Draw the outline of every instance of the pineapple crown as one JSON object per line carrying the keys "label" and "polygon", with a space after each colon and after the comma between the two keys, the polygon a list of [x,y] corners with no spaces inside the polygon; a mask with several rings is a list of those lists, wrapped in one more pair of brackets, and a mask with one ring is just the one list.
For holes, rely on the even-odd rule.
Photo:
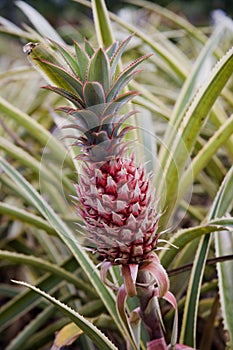
{"label": "pineapple crown", "polygon": [[46,50],[42,44],[31,44],[26,50],[39,68],[43,70],[50,79],[54,85],[49,85],[44,87],[64,97],[73,104],[75,108],[65,107],[57,108],[69,115],[70,124],[64,127],[81,131],[81,136],[67,136],[77,139],[74,144],[82,147],[83,154],[77,157],[97,162],[108,159],[122,151],[123,144],[122,139],[127,132],[133,127],[124,127],[122,130],[121,126],[135,111],[121,115],[120,112],[124,105],[138,94],[136,91],[123,92],[128,82],[140,71],[135,68],[151,55],[145,55],[137,59],[130,64],[119,73],[117,73],[120,59],[132,37],[132,35],[121,43],[115,42],[106,49],[102,48],[94,49],[87,40],[83,49],[78,42],[74,42],[74,53],[70,52],[67,48],[53,41],[52,44],[62,57],[50,53],[52,49]]}

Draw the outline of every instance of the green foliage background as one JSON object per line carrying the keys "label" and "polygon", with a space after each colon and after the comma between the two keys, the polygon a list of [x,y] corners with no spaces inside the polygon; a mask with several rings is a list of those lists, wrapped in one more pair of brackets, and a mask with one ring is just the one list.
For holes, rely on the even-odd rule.
{"label": "green foliage background", "polygon": [[[194,26],[182,16],[178,16],[162,7],[152,7],[148,12],[148,3],[138,1],[139,9],[147,14],[146,21],[138,22],[138,15],[133,15],[131,24],[111,14],[112,32],[117,39],[124,38],[134,31],[136,39],[123,58],[122,65],[144,53],[153,52],[151,60],[144,64],[144,72],[128,88],[140,90],[140,96],[135,100],[136,108],[140,108],[141,119],[134,120],[139,130],[144,128],[153,132],[153,137],[148,137],[148,132],[137,134],[144,146],[144,156],[157,176],[155,180],[158,193],[163,197],[165,209],[161,224],[168,231],[165,237],[170,242],[159,254],[162,263],[170,275],[172,291],[177,298],[179,310],[179,341],[197,347],[201,350],[229,349],[233,347],[232,302],[232,248],[233,138],[233,103],[232,88],[233,54],[232,50],[233,38],[232,30],[226,18],[217,29],[212,26]],[[22,46],[29,41],[44,41],[47,36],[60,35],[70,50],[71,38],[83,42],[83,35],[91,40],[96,47],[103,41],[112,41],[109,29],[102,31],[92,19],[91,10],[72,2],[64,2],[66,12],[61,11],[60,5],[53,6],[53,13],[46,15],[52,25],[44,29],[38,13],[30,17],[30,27],[17,27],[21,21],[29,23],[25,9],[18,12],[12,23],[1,21],[0,50],[1,82],[0,110],[1,114],[0,139],[1,165],[0,190],[0,270],[1,281],[0,286],[0,347],[10,350],[27,349],[47,349],[52,346],[55,332],[74,321],[76,334],[79,338],[72,347],[93,350],[96,344],[101,349],[115,349],[98,329],[110,338],[119,349],[125,349],[127,333],[115,309],[116,295],[102,283],[96,266],[99,262],[98,258],[84,251],[81,238],[76,236],[75,224],[76,218],[70,196],[74,192],[73,183],[77,181],[76,164],[62,142],[55,137],[54,108],[65,103],[62,99],[39,88],[46,83],[38,72],[28,64],[27,58],[22,52]],[[173,310],[162,303],[162,311],[169,343],[173,319]],[[146,331],[142,329],[140,349],[145,350],[147,337]],[[119,271],[114,268],[111,278],[116,282],[120,280]],[[10,279],[24,280],[28,283],[15,287]],[[99,14],[100,23],[107,28],[108,18]],[[179,188],[177,203],[173,197],[174,189]],[[156,167],[157,159],[161,166],[163,177]],[[35,6],[39,11],[43,1],[35,2]],[[127,306],[131,310],[136,306],[134,300]],[[173,159],[181,176],[177,178]],[[186,190],[192,195],[188,199],[183,195]],[[169,222],[170,215],[176,218],[173,224]],[[228,260],[216,265],[218,259]],[[50,158],[44,158],[46,149]],[[84,331],[89,337],[80,336]],[[162,148],[166,144],[169,152]],[[176,138],[180,133],[183,139]],[[27,288],[36,290],[36,294]],[[67,23],[66,18],[73,20]]]}

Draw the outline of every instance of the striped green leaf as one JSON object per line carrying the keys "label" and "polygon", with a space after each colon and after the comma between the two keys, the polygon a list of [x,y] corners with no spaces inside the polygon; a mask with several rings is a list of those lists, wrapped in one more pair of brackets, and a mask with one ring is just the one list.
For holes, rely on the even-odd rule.
{"label": "striped green leaf", "polygon": [[[189,282],[185,305],[180,339],[182,343],[195,347],[196,345],[196,328],[198,304],[205,265],[209,250],[211,239],[210,241],[211,235],[206,235],[201,238],[195,258]],[[209,220],[211,220],[222,216],[232,209],[233,203],[232,195],[233,185],[233,168],[231,168],[224,180],[216,196],[210,211],[209,214]],[[221,263],[221,267],[218,267],[222,305],[224,312],[224,319],[226,328],[231,332],[232,316],[229,305],[231,305],[228,297],[229,291],[232,287],[232,279],[228,280],[229,272],[232,267],[232,262]],[[220,250],[221,242],[225,242],[225,232],[227,235],[226,240],[228,236],[228,233],[223,231],[221,235],[218,233],[215,234],[215,238],[217,250],[217,253],[227,254]],[[232,342],[232,332],[230,341]],[[225,247],[223,243],[222,248]],[[221,236],[217,238],[217,235]],[[226,289],[227,286],[230,289]]]}
{"label": "striped green leaf", "polygon": [[217,46],[222,35],[224,31],[224,27],[219,28],[211,36],[202,49],[191,70],[184,84],[183,85],[178,98],[172,111],[170,122],[174,129],[168,128],[165,135],[166,143],[166,149],[162,149],[164,153],[160,155],[161,159],[161,164],[165,164],[165,162],[169,156],[169,152],[168,151],[170,148],[177,132],[177,130],[184,116],[184,111],[187,107],[195,94],[198,87],[197,83],[200,76],[203,68],[206,62],[211,61],[213,51]]}
{"label": "striped green leaf", "polygon": [[[158,185],[158,195],[161,196],[166,187],[167,194],[164,206],[166,210],[161,221],[162,226],[167,221],[175,207],[177,199],[179,196],[179,179],[185,165],[189,159],[190,153],[203,125],[209,114],[211,108],[225,85],[232,74],[233,68],[233,47],[227,53],[218,63],[207,81],[202,86],[193,100],[185,115],[185,116],[177,132],[176,136],[170,149],[170,155],[163,171],[163,177],[160,172],[157,177]],[[182,188],[182,184],[180,181],[180,185]]]}
{"label": "striped green leaf", "polygon": [[[42,301],[41,297],[30,290],[25,290],[21,292],[18,291],[17,295],[8,302],[3,306],[1,307],[0,318],[0,330],[3,331],[11,324],[15,322],[22,316],[23,316],[34,307],[39,306]],[[50,275],[46,275],[39,280],[35,282],[38,288],[48,292],[53,292],[59,289],[62,283],[63,283],[63,279],[62,279],[56,275],[52,275],[48,274]],[[70,272],[73,273],[77,270],[77,263],[72,257],[60,265],[61,267]]]}
{"label": "striped green leaf", "polygon": [[56,232],[47,221],[38,216],[31,213],[27,210],[27,211],[21,208],[19,208],[10,204],[2,202],[0,202],[0,214],[3,214],[8,216],[13,219],[15,219],[28,224],[32,225],[37,228],[44,230],[49,234],[54,235],[56,236]]}
{"label": "striped green leaf", "polygon": [[25,194],[34,205],[37,210],[44,216],[55,230],[60,238],[66,245],[72,253],[75,258],[76,259],[96,291],[120,331],[124,337],[128,335],[128,339],[132,341],[132,339],[128,332],[124,330],[125,327],[119,321],[115,306],[115,297],[112,291],[109,290],[102,282],[100,278],[99,272],[89,257],[79,244],[71,231],[54,211],[36,191],[22,176],[19,172],[12,167],[7,161],[0,157],[0,165],[3,171],[7,173],[9,177],[13,179],[15,183],[22,188]]}
{"label": "striped green leaf", "polygon": [[[232,316],[231,307],[233,303],[233,296],[231,291],[233,290],[233,281],[232,277],[233,267],[233,260],[229,261],[217,264],[218,278],[218,282],[221,306],[224,324],[224,328],[228,331],[229,335],[229,340],[228,344],[229,348],[233,348],[233,321]],[[212,210],[214,217],[220,217],[226,213],[231,211],[233,206],[233,200],[232,196],[233,190],[233,167],[232,167],[225,178],[217,197],[216,198]],[[214,234],[215,247],[216,251],[216,257],[225,256],[223,255],[232,254],[233,248],[233,240],[232,231],[230,232],[225,232],[221,235]]]}
{"label": "striped green leaf", "polygon": [[47,293],[25,282],[17,281],[12,281],[21,285],[29,288],[33,291],[39,294],[48,300],[52,303],[62,312],[72,320],[75,324],[81,328],[84,332],[100,349],[107,350],[118,350],[113,343],[96,327],[89,321],[86,319],[76,311],[72,309],[72,308],[61,302]]}
{"label": "striped green leaf", "polygon": [[41,36],[52,39],[60,43],[64,43],[64,42],[61,37],[60,37],[56,31],[42,15],[32,7],[30,5],[23,1],[16,1],[16,5],[21,9],[36,29],[41,35]]}
{"label": "striped green leaf", "polygon": [[186,31],[190,36],[195,38],[196,39],[201,43],[205,43],[207,39],[206,35],[198,28],[188,21],[185,17],[174,12],[170,10],[166,7],[164,7],[158,4],[143,0],[127,0],[127,3],[130,3],[134,5],[139,6],[143,8],[148,9],[153,12],[157,14],[163,18],[168,20],[176,26]]}
{"label": "striped green leaf", "polygon": [[91,3],[94,20],[95,28],[99,46],[107,47],[111,45],[114,42],[112,30],[108,13],[105,2],[104,0],[92,0]]}
{"label": "striped green leaf", "polygon": [[[210,234],[212,232],[220,231],[223,229],[224,225],[222,227],[220,223],[219,224],[205,225],[200,225],[195,227],[183,229],[176,232],[169,241],[169,243],[165,247],[169,250],[162,250],[159,256],[161,261],[161,264],[166,268],[168,268],[172,263],[178,253],[185,247],[195,239]],[[173,245],[175,246],[171,246],[171,244]]]}
{"label": "striped green leaf", "polygon": [[81,279],[77,277],[72,273],[67,271],[63,268],[51,263],[46,261],[41,258],[36,257],[23,254],[19,253],[2,250],[0,248],[0,260],[2,259],[9,261],[14,264],[24,264],[38,267],[39,265],[41,269],[51,273],[56,276],[60,277],[61,280],[65,280],[70,283],[83,290],[88,294],[92,296],[92,297],[96,295],[93,293],[88,284],[84,283]]}
{"label": "striped green leaf", "polygon": [[40,142],[42,146],[48,146],[52,152],[54,157],[59,160],[63,163],[64,161],[68,164],[73,168],[73,163],[64,146],[57,140],[52,136],[50,132],[45,129],[42,125],[25,113],[16,107],[11,104],[0,96],[0,110],[3,116],[5,115],[8,116],[17,122],[21,126],[25,128],[34,138]]}
{"label": "striped green leaf", "polygon": [[194,158],[191,163],[182,176],[181,180],[182,186],[181,193],[185,192],[190,184],[191,184],[192,178],[196,178],[197,175],[209,162],[220,147],[225,144],[225,143],[233,133],[233,115],[231,115],[223,125],[219,128],[202,148],[198,154]]}

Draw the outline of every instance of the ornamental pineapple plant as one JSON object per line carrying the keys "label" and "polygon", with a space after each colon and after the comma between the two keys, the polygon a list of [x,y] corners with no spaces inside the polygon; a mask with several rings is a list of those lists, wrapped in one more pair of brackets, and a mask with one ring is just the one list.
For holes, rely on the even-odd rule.
{"label": "ornamental pineapple plant", "polygon": [[[125,91],[126,85],[139,71],[137,67],[141,63],[151,55],[145,55],[135,60],[118,73],[118,64],[125,49],[132,36],[120,43],[115,42],[107,49],[101,48],[95,49],[86,41],[83,49],[78,42],[74,42],[75,54],[70,53],[67,48],[52,40],[51,44],[60,55],[60,57],[50,53],[44,44],[28,44],[24,47],[24,51],[29,54],[30,60],[55,83],[43,87],[66,98],[73,105],[57,108],[66,115],[66,122],[62,129],[71,129],[72,133],[65,136],[73,139],[71,147],[78,146],[80,151],[75,157],[81,162],[78,184],[75,185],[77,196],[73,196],[77,212],[83,220],[86,243],[102,257],[101,270],[102,281],[114,289],[118,288],[107,279],[107,272],[111,266],[120,265],[123,279],[123,300],[121,290],[117,297],[122,300],[118,303],[119,312],[125,312],[123,301],[127,296],[137,296],[143,300],[142,305],[154,297],[165,297],[176,309],[176,303],[173,296],[169,291],[169,282],[167,274],[155,253],[160,235],[157,230],[160,214],[157,210],[155,203],[155,195],[148,176],[143,165],[137,163],[135,154],[128,152],[133,141],[129,142],[123,138],[135,127],[124,124],[135,111],[130,111],[127,104],[137,95],[137,91]],[[149,331],[151,340],[159,341],[166,348],[160,322],[156,315],[156,309],[151,305],[152,309],[148,316],[148,310],[141,307],[142,317]],[[147,349],[153,349],[153,344]]]}
{"label": "ornamental pineapple plant", "polygon": [[[228,278],[231,261],[221,263],[220,259],[230,260],[230,235],[232,203],[232,169],[229,162],[232,158],[232,122],[230,93],[233,58],[232,48],[225,56],[224,43],[220,39],[226,24],[222,19],[220,31],[203,32],[167,9],[142,1],[132,2],[144,4],[153,13],[148,22],[137,23],[137,27],[123,21],[117,16],[111,18],[119,24],[117,35],[134,33],[139,43],[133,49],[134,54],[153,52],[153,56],[145,62],[147,74],[140,77],[141,84],[130,80],[136,76],[139,64],[149,57],[145,56],[124,69],[120,68],[119,61],[127,46],[127,55],[132,51],[127,45],[130,38],[119,44],[114,41],[103,0],[84,2],[93,9],[95,29],[99,45],[96,50],[86,41],[82,46],[75,42],[73,47],[68,47],[58,33],[25,3],[18,0],[17,4],[32,22],[37,31],[27,28],[22,31],[8,21],[0,28],[32,42],[25,47],[29,59],[50,82],[45,91],[39,93],[39,76],[32,68],[9,71],[9,76],[17,79],[13,96],[11,79],[4,80],[3,94],[0,98],[1,127],[0,147],[4,157],[0,159],[1,197],[0,212],[3,216],[3,235],[0,258],[17,264],[24,273],[23,279],[30,282],[16,282],[37,292],[13,290],[10,275],[15,279],[22,278],[16,271],[11,275],[2,263],[3,275],[8,284],[0,314],[1,345],[17,350],[22,346],[31,349],[49,346],[43,330],[54,340],[54,330],[59,330],[54,341],[55,348],[66,346],[77,339],[76,345],[82,349],[92,349],[94,344],[99,349],[189,349],[184,345],[175,344],[179,328],[179,343],[206,350],[218,340],[219,323],[222,317],[227,334],[220,337],[232,345],[232,317],[229,305],[233,281]],[[156,189],[155,194],[143,164],[137,162],[137,152],[129,152],[135,147],[133,126],[127,126],[134,114],[130,101],[144,108],[145,114],[140,116],[146,128],[153,133],[153,140],[142,139],[148,160],[155,154],[157,158],[154,170]],[[175,228],[171,226],[166,235],[165,249],[158,251],[162,241],[160,232],[168,227],[176,210],[180,215],[187,206],[187,199],[182,203],[181,197],[193,180],[194,201],[186,213],[188,220],[184,229],[182,220]],[[69,152],[53,132],[58,116],[48,110],[48,92],[53,106],[60,102],[60,96],[66,99],[65,107],[59,107],[64,122],[63,133],[73,141]],[[65,196],[60,196],[61,183],[63,191],[73,200],[73,222],[82,222],[83,246],[78,243],[76,232],[67,225],[71,219]],[[201,78],[205,61],[216,61],[223,56],[207,79]],[[163,35],[164,18],[169,20],[166,25],[176,40]],[[209,201],[199,208],[198,197],[208,194]],[[175,314],[159,301],[161,297],[170,303],[175,310]],[[18,330],[4,334],[11,322],[15,329],[16,316]],[[31,309],[39,310],[39,317],[31,322]],[[53,305],[47,310],[40,297],[47,298]],[[212,276],[204,271],[206,263],[211,263]],[[179,327],[177,325],[177,309],[176,300],[169,290],[176,296],[179,307]],[[28,247],[28,238],[32,235],[35,239],[33,246]],[[36,180],[44,178],[47,192]],[[156,208],[155,195],[160,200],[161,212]],[[153,27],[161,32],[152,37],[150,33]],[[216,248],[215,259],[206,260],[213,255],[213,240]],[[154,19],[157,14],[163,19],[158,26]],[[214,103],[224,88],[219,106]],[[30,108],[24,110],[24,95]],[[94,252],[95,256],[88,254],[85,245]],[[24,60],[20,44],[18,57]],[[176,204],[173,198],[177,191],[179,195]],[[92,342],[88,345],[82,331]],[[166,331],[166,342],[162,326],[163,320]],[[79,40],[76,32],[69,36]],[[187,50],[192,42],[194,51]],[[64,163],[65,172],[59,174]],[[15,227],[21,229],[15,236]],[[24,145],[18,138],[23,135]],[[9,301],[12,292],[17,294]],[[173,31],[174,26],[183,30]],[[27,328],[23,316],[27,316]],[[39,151],[44,157],[38,159]]]}
{"label": "ornamental pineapple plant", "polygon": [[58,109],[67,114],[69,122],[64,128],[73,129],[74,146],[80,146],[80,153],[77,157],[82,163],[82,169],[76,189],[78,194],[76,198],[77,203],[76,207],[86,226],[85,228],[90,242],[95,246],[97,251],[106,261],[110,261],[114,264],[138,264],[148,260],[158,241],[157,226],[159,216],[154,205],[154,201],[148,178],[142,165],[137,166],[134,155],[127,155],[128,143],[123,140],[124,136],[134,127],[124,126],[124,122],[136,112],[132,111],[121,115],[121,111],[125,106],[137,93],[136,91],[122,92],[129,81],[138,73],[137,66],[151,55],[146,55],[141,57],[133,62],[118,74],[116,72],[118,63],[131,37],[119,44],[115,43],[107,49],[100,48],[95,50],[86,41],[86,49],[82,48],[78,43],[74,43],[76,58],[68,50],[57,43],[53,43],[65,60],[67,67],[62,66],[40,57],[44,51],[42,45],[28,44],[24,50],[42,66],[57,74],[60,80],[58,87],[49,84],[46,88],[64,97],[73,104],[75,108],[69,106]]}

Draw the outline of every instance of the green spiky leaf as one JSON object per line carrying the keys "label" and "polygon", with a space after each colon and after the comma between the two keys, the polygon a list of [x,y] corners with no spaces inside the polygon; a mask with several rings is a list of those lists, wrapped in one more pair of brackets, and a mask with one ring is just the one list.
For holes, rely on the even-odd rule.
{"label": "green spiky leaf", "polygon": [[82,81],[85,81],[86,79],[86,74],[89,62],[89,58],[87,54],[79,44],[80,43],[74,42],[74,45],[77,59],[80,70],[80,77]]}
{"label": "green spiky leaf", "polygon": [[78,77],[75,77],[70,73],[63,68],[50,62],[43,60],[38,60],[43,64],[45,65],[56,74],[58,80],[58,84],[56,84],[60,87],[67,87],[68,91],[78,95],[78,96],[82,97],[82,84]]}
{"label": "green spiky leaf", "polygon": [[118,42],[115,42],[111,45],[110,45],[106,51],[107,54],[110,60],[112,58],[118,48],[119,45]]}
{"label": "green spiky leaf", "polygon": [[128,102],[134,98],[137,94],[137,92],[135,91],[131,91],[120,95],[116,97],[113,101],[106,104],[105,113],[105,115],[119,112],[122,107]]}
{"label": "green spiky leaf", "polygon": [[84,42],[85,46],[85,50],[87,54],[89,57],[90,58],[92,57],[95,51],[94,49],[90,43],[90,42],[85,39]]}
{"label": "green spiky leaf", "polygon": [[117,350],[117,349],[109,339],[96,327],[89,321],[65,304],[64,304],[55,298],[51,296],[47,293],[25,282],[17,281],[13,281],[13,282],[29,288],[42,296],[48,300],[52,303],[67,316],[79,327],[84,331],[86,335],[90,337],[97,346],[104,350]]}
{"label": "green spiky leaf", "polygon": [[88,82],[84,84],[83,92],[84,96],[84,100],[87,107],[102,104],[106,103],[105,102],[105,94],[103,88],[101,84],[97,82]]}
{"label": "green spiky leaf", "polygon": [[135,70],[134,70],[138,65],[152,55],[146,55],[139,58],[133,62],[123,70],[123,72],[119,75],[111,88],[108,93],[106,98],[107,102],[109,102],[115,98],[119,93],[127,84],[133,77],[135,75],[139,72]]}
{"label": "green spiky leaf", "polygon": [[59,44],[53,41],[52,42],[56,47],[62,55],[64,58],[66,62],[74,74],[78,76],[81,80],[81,73],[79,65],[75,58],[66,48]]}
{"label": "green spiky leaf", "polygon": [[99,124],[99,119],[96,113],[90,110],[74,111],[76,110],[70,112],[70,114],[75,118],[74,120],[75,124],[79,125],[85,129],[87,131],[97,127]]}
{"label": "green spiky leaf", "polygon": [[122,55],[124,53],[125,49],[132,37],[132,35],[131,35],[120,44],[116,51],[111,59],[110,66],[111,64],[111,72],[112,76],[114,75],[116,70],[117,66],[118,65]]}
{"label": "green spiky leaf", "polygon": [[60,88],[53,86],[47,85],[49,86],[44,86],[43,88],[51,91],[56,93],[65,98],[74,104],[77,108],[82,109],[84,107],[83,102],[77,95],[73,94],[70,92],[61,88]]}
{"label": "green spiky leaf", "polygon": [[87,80],[93,82],[93,81],[97,81],[101,83],[104,89],[104,91],[108,91],[108,90],[110,86],[110,65],[109,60],[105,52],[100,47],[93,56],[90,62],[87,76]]}

